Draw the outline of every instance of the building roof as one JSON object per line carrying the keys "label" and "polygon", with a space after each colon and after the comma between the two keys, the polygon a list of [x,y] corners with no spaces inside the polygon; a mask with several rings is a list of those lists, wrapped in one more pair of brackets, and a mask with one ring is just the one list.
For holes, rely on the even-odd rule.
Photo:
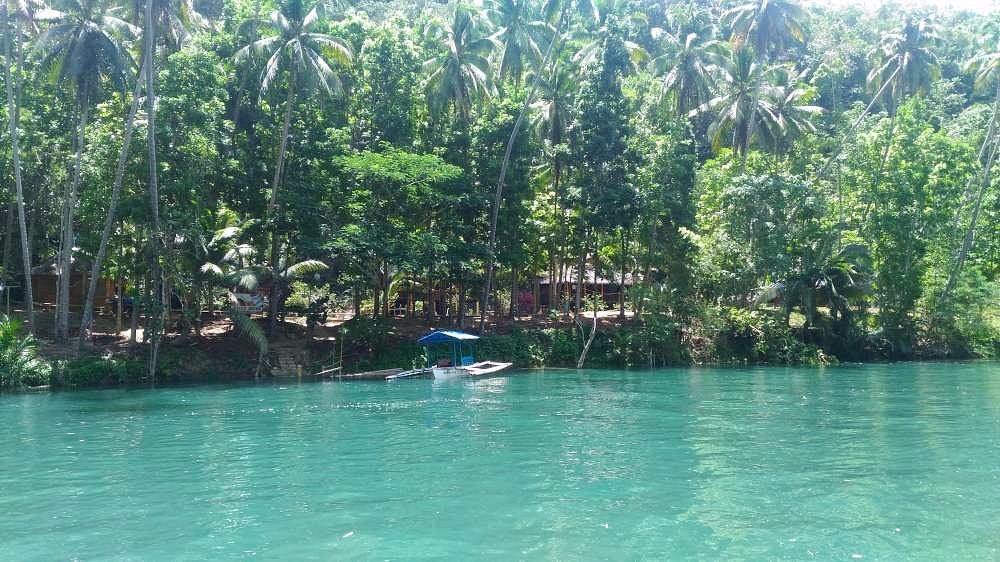
{"label": "building roof", "polygon": [[479,336],[457,331],[447,330],[438,330],[431,333],[419,339],[417,343],[424,344],[444,343],[479,340]]}
{"label": "building roof", "polygon": [[[584,281],[584,285],[615,285],[619,284],[617,279],[608,279],[602,276],[596,275],[593,269],[589,267],[585,270]],[[577,274],[575,268],[566,275],[565,283],[575,284],[577,280]],[[538,284],[545,285],[553,283],[549,275],[543,275],[538,278]],[[623,285],[630,286],[634,284],[635,279],[631,273],[626,273]]]}

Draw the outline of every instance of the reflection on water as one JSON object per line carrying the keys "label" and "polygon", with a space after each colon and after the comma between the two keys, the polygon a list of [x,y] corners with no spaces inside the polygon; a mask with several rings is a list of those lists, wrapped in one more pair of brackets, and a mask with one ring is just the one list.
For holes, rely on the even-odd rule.
{"label": "reflection on water", "polygon": [[1000,550],[1000,367],[994,364],[924,364],[809,369],[673,370],[658,372],[563,371],[520,373],[477,380],[332,383],[81,392],[0,397],[0,560],[99,559],[216,559],[451,558],[913,559],[998,559]]}

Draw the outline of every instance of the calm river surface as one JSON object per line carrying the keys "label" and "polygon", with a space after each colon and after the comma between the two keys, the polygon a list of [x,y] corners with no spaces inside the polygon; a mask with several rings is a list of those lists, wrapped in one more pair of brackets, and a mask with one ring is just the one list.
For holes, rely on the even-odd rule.
{"label": "calm river surface", "polygon": [[486,380],[439,383],[425,379],[385,383],[316,383],[67,392],[0,396],[0,560],[296,560],[449,558],[454,559],[582,559],[1000,560],[1000,364],[964,364],[910,364],[814,369],[681,369],[650,372],[582,371],[519,372]]}

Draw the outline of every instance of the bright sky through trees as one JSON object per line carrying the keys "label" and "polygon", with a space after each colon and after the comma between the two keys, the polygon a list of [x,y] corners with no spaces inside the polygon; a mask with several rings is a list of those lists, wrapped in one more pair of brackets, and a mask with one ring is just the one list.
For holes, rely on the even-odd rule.
{"label": "bright sky through trees", "polygon": [[908,8],[918,8],[943,10],[969,10],[982,13],[1000,11],[1000,3],[996,0],[905,0],[897,2],[882,0],[811,0],[810,4],[829,6],[840,8],[851,6],[859,6],[869,9],[874,9],[886,4],[898,4]]}

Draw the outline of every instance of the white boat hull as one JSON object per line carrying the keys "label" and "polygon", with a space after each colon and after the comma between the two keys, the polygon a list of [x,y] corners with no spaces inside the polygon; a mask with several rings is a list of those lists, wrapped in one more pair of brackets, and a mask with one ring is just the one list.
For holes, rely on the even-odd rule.
{"label": "white boat hull", "polygon": [[432,371],[435,379],[444,379],[468,376],[473,377],[487,375],[501,371],[510,367],[513,363],[504,363],[498,362],[484,361],[466,366],[454,367],[434,367]]}

